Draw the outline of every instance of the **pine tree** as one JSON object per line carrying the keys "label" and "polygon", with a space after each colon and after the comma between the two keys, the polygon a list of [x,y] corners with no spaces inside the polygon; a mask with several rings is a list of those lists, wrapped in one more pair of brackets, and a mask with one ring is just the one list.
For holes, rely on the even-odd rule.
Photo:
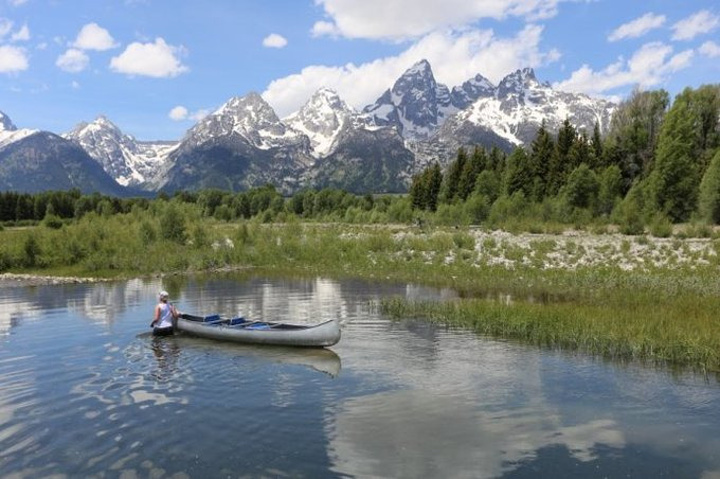
{"label": "pine tree", "polygon": [[596,121],[593,129],[593,133],[591,141],[591,149],[593,156],[592,162],[588,165],[596,169],[602,165],[603,155],[603,145],[599,122]]}
{"label": "pine tree", "polygon": [[505,192],[508,197],[517,192],[522,192],[526,198],[533,185],[533,173],[527,152],[520,146],[516,147],[508,158],[504,176]]}
{"label": "pine tree", "polygon": [[427,186],[428,190],[427,199],[427,208],[431,211],[436,211],[439,200],[439,198],[443,177],[442,171],[439,164],[435,162],[430,168],[428,174]]}
{"label": "pine tree", "polygon": [[546,195],[549,182],[549,174],[551,169],[551,165],[555,165],[557,161],[555,157],[556,153],[555,143],[551,135],[547,130],[543,121],[538,131],[536,138],[532,143],[529,158],[531,176],[529,185],[529,189],[525,190],[527,198],[539,202],[543,200]]}
{"label": "pine tree", "polygon": [[472,156],[465,163],[458,187],[458,195],[460,199],[465,200],[470,196],[474,189],[477,176],[485,169],[487,160],[485,150],[479,147],[476,147],[473,152]]}
{"label": "pine tree", "polygon": [[465,167],[465,163],[468,161],[467,154],[464,148],[460,147],[458,151],[456,160],[451,163],[448,169],[448,171],[445,177],[444,196],[445,201],[449,203],[453,201],[458,195],[461,177]]}

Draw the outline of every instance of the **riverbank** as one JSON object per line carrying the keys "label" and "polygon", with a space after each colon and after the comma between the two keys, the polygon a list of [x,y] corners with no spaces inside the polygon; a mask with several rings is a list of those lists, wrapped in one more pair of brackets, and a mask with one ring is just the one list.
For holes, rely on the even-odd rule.
{"label": "riverbank", "polygon": [[58,276],[47,275],[27,274],[5,273],[0,273],[0,288],[7,287],[18,287],[60,284],[68,284],[91,283],[109,280],[106,278]]}

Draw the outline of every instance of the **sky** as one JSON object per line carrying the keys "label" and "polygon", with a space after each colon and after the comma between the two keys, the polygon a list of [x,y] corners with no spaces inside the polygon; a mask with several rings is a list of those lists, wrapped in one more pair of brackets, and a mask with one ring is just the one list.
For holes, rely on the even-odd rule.
{"label": "sky", "polygon": [[560,89],[620,101],[637,88],[644,90],[665,89],[673,97],[685,88],[720,82],[720,4],[715,0],[194,0],[0,0],[0,109],[20,128],[42,129],[60,134],[103,115],[137,140],[178,140],[203,116],[214,111],[231,98],[259,92],[281,118],[299,109],[321,87],[333,88],[350,105],[358,109],[374,102],[403,72],[419,60],[428,59],[437,80],[453,88],[479,73],[495,83],[518,68],[533,67],[538,79]]}

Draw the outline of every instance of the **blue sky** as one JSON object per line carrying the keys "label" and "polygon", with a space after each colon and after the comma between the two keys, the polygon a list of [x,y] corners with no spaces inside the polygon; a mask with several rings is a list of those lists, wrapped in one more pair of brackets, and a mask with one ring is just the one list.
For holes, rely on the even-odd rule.
{"label": "blue sky", "polygon": [[300,107],[322,85],[335,89],[349,104],[359,109],[375,100],[406,69],[422,58],[429,60],[438,81],[454,87],[479,72],[495,83],[517,68],[533,66],[539,79],[560,89],[620,100],[637,87],[644,89],[666,88],[673,96],[686,87],[720,82],[720,5],[711,0],[257,0],[0,0],[0,108],[17,126],[64,133],[79,123],[104,115],[129,134],[141,140],[178,140],[198,119],[230,99],[254,91],[262,94],[282,118]]}

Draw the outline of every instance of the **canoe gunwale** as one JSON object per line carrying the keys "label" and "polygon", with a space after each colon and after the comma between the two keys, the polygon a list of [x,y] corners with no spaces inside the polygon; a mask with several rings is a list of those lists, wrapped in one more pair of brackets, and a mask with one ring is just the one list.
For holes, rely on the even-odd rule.
{"label": "canoe gunwale", "polygon": [[[241,343],[306,347],[327,347],[336,344],[340,339],[341,334],[338,321],[334,319],[312,325],[302,325],[289,323],[262,321],[251,321],[234,325],[226,324],[231,320],[223,318],[213,321],[204,321],[204,317],[186,314],[182,314],[177,321],[176,328],[181,331],[207,338]],[[269,329],[250,329],[245,327],[253,324],[261,324],[268,325]]]}

